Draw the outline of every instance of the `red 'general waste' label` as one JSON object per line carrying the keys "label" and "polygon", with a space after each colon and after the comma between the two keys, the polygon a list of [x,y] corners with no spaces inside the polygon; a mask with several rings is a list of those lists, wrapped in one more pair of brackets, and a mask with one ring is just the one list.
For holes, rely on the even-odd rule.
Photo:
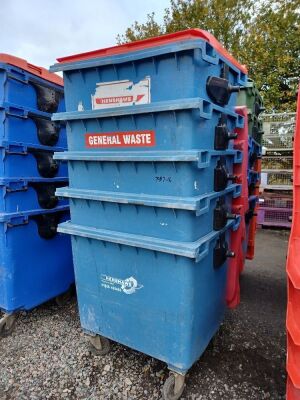
{"label": "red 'general waste' label", "polygon": [[85,146],[88,148],[101,148],[124,147],[151,147],[155,146],[155,130],[142,130],[140,131],[112,132],[100,133],[89,133],[85,134]]}

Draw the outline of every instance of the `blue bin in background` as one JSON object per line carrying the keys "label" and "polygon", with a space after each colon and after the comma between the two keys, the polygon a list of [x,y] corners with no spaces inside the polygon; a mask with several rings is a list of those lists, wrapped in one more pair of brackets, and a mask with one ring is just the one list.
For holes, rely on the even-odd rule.
{"label": "blue bin in background", "polygon": [[[60,78],[52,74],[47,73],[47,71],[39,67],[32,66],[25,61],[15,57],[4,54],[0,54],[0,105],[3,106],[8,103],[18,105],[48,113],[64,111],[65,107],[64,102],[64,94],[63,87],[56,82],[60,82]],[[21,69],[18,65],[23,66]],[[28,72],[31,68],[32,72]],[[48,79],[44,79],[45,75]]]}
{"label": "blue bin in background", "polygon": [[57,224],[69,219],[68,206],[62,206],[52,210],[32,210],[14,213],[0,213],[0,243],[1,248],[0,257],[1,270],[0,289],[0,309],[7,313],[13,313],[20,310],[29,310],[46,301],[67,291],[74,280],[70,238],[57,232]]}
{"label": "blue bin in background", "polygon": [[251,195],[251,190],[254,189],[255,185],[260,181],[260,172],[255,171],[253,170],[249,170],[248,173],[248,181],[249,191]]}
{"label": "blue bin in background", "polygon": [[10,104],[6,104],[5,106],[0,105],[0,140],[3,142],[22,142],[33,146],[37,145],[54,146],[57,148],[67,148],[67,144],[66,133],[64,124],[51,121],[51,114],[33,110]]}
{"label": "blue bin in background", "polygon": [[250,170],[253,169],[254,165],[256,160],[261,158],[262,154],[262,148],[260,144],[255,141],[252,137],[249,137],[248,142],[248,155],[249,165],[248,167]]}
{"label": "blue bin in background", "polygon": [[0,144],[0,152],[1,156],[0,169],[0,177],[11,178],[21,177],[26,178],[41,178],[39,177],[48,178],[66,178],[68,175],[68,171],[66,163],[58,163],[53,157],[55,149],[51,148],[52,147],[40,146],[30,147],[21,143],[4,143]]}
{"label": "blue bin in background", "polygon": [[[3,314],[0,319],[0,337],[9,335],[12,331],[18,310],[28,310],[52,298],[60,296],[70,288],[74,281],[70,238],[57,232],[57,224],[70,218],[68,201],[57,197],[54,192],[60,187],[68,184],[67,164],[58,162],[53,159],[54,152],[66,150],[67,143],[65,124],[51,121],[52,112],[64,112],[63,82],[60,77],[14,56],[0,54],[0,191],[1,195],[0,206],[0,310]],[[64,296],[58,298],[58,302],[63,300]]]}
{"label": "blue bin in background", "polygon": [[9,179],[0,178],[0,208],[1,212],[8,213],[30,210],[43,209],[52,209],[58,206],[68,205],[68,201],[63,199],[59,199],[55,194],[56,189],[66,185],[67,183],[67,178],[48,179],[44,178],[31,178],[30,180],[18,178]]}
{"label": "blue bin in background", "polygon": [[246,224],[249,224],[250,221],[254,215],[256,204],[257,204],[259,200],[258,196],[254,195],[250,195],[248,201],[249,206],[248,209],[247,213],[245,214]]}

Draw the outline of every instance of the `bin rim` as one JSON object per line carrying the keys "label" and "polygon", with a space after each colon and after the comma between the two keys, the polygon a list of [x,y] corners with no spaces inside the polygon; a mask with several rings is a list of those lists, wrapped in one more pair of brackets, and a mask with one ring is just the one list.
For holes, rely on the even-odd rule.
{"label": "bin rim", "polygon": [[[21,118],[35,117],[43,119],[51,120],[53,113],[50,113],[42,111],[29,107],[21,105],[6,101],[0,101],[0,112],[3,112],[8,115]],[[0,68],[1,70],[1,65]],[[63,113],[58,113],[61,114]]]}
{"label": "bin rim", "polygon": [[58,63],[62,64],[76,62],[86,60],[93,58],[101,58],[111,56],[124,54],[140,50],[144,50],[173,43],[197,39],[201,39],[207,42],[219,53],[242,72],[246,75],[248,72],[246,66],[239,63],[221,44],[212,34],[204,30],[197,28],[194,28],[185,30],[141,40],[139,40],[119,45],[77,54],[57,58]]}
{"label": "bin rim", "polygon": [[27,210],[16,212],[4,212],[0,213],[0,223],[7,222],[8,222],[12,219],[16,218],[21,217],[27,218],[31,216],[43,214],[56,214],[54,213],[69,211],[69,205],[62,205],[51,209],[39,209]]}
{"label": "bin rim", "polygon": [[218,112],[223,114],[230,118],[236,119],[237,123],[237,128],[242,127],[244,123],[243,118],[236,112],[219,106],[200,97],[196,97],[192,98],[187,98],[179,100],[160,101],[158,102],[140,105],[136,105],[129,107],[125,106],[117,107],[112,107],[108,109],[100,109],[81,111],[73,111],[56,113],[52,115],[52,121],[65,121],[80,120],[82,121],[88,119],[100,118],[123,117],[128,115],[132,116],[136,115],[153,113],[177,111],[188,110],[199,110],[199,117],[206,119],[211,119],[213,112]]}
{"label": "bin rim", "polygon": [[235,198],[240,196],[241,188],[240,184],[231,184],[225,190],[218,192],[210,192],[195,196],[183,197],[185,196],[168,196],[139,193],[134,193],[118,192],[83,189],[79,189],[71,187],[63,187],[56,189],[56,196],[65,198],[101,202],[116,203],[120,205],[136,205],[138,206],[166,208],[181,210],[195,211],[197,216],[199,216],[209,211],[211,201],[230,194]]}
{"label": "bin rim", "polygon": [[57,183],[64,182],[68,183],[69,178],[67,176],[65,177],[48,178],[40,177],[11,177],[13,178],[7,177],[0,177],[0,186],[5,186],[10,184],[11,183],[22,183],[26,184],[35,183]]}
{"label": "bin rim", "polygon": [[194,149],[192,150],[170,150],[148,151],[102,151],[66,151],[54,153],[54,159],[68,161],[90,161],[113,162],[119,161],[128,162],[153,162],[157,161],[172,162],[197,162],[198,168],[206,168],[210,166],[211,157],[229,156],[234,158],[234,163],[241,163],[243,156],[243,151],[233,149],[221,151],[213,150]]}
{"label": "bin rim", "polygon": [[24,142],[19,142],[7,140],[1,140],[0,138],[0,150],[4,149],[8,152],[10,152],[10,148],[17,148],[21,149],[24,153],[30,151],[38,151],[53,152],[51,153],[58,152],[65,152],[66,149],[63,147],[58,147],[48,146],[40,144],[35,143],[35,144]]}
{"label": "bin rim", "polygon": [[63,78],[54,73],[48,71],[47,69],[30,63],[26,60],[13,55],[8,54],[4,53],[0,53],[0,63],[7,64],[17,67],[43,79],[60,86],[64,86]]}
{"label": "bin rim", "polygon": [[68,234],[74,237],[80,237],[88,239],[93,239],[98,241],[107,242],[133,247],[181,256],[193,259],[197,262],[204,258],[208,255],[210,242],[218,237],[230,229],[236,229],[240,222],[240,218],[236,221],[230,220],[223,229],[218,231],[213,231],[192,242],[187,242],[177,241],[141,235],[103,229],[74,224],[70,221],[62,223],[58,225],[58,232]]}

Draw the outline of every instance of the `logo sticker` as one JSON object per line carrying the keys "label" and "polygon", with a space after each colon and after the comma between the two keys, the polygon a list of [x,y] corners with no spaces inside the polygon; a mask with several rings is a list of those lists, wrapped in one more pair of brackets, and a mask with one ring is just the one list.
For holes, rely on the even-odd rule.
{"label": "logo sticker", "polygon": [[89,133],[85,134],[85,146],[88,148],[101,148],[124,147],[150,147],[155,146],[155,130],[143,130],[141,131],[113,132],[99,133]]}
{"label": "logo sticker", "polygon": [[150,95],[150,77],[145,77],[144,79],[136,83],[129,80],[114,81],[101,83],[97,83],[96,86],[95,94],[91,96],[92,98],[92,109],[102,109],[114,107],[124,106],[128,106],[144,104],[148,104],[151,102]]}
{"label": "logo sticker", "polygon": [[122,292],[128,295],[134,294],[136,291],[143,288],[143,285],[139,284],[135,278],[134,277],[130,277],[125,279],[121,279],[110,276],[103,274],[101,276],[101,286],[105,288],[106,289],[114,290],[115,291]]}

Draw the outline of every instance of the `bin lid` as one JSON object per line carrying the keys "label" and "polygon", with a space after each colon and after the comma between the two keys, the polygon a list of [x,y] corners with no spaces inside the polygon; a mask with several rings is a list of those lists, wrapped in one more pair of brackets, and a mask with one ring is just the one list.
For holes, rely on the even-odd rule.
{"label": "bin lid", "polygon": [[134,51],[137,51],[181,41],[200,39],[207,41],[218,52],[226,59],[234,65],[245,74],[248,72],[246,66],[239,63],[221,44],[213,35],[206,31],[196,28],[194,28],[155,37],[123,44],[115,46],[96,50],[58,58],[56,59],[60,63],[67,63],[85,60],[93,58],[99,58],[122,54]]}
{"label": "bin lid", "polygon": [[61,77],[54,73],[49,72],[46,68],[40,67],[32,64],[28,62],[24,59],[11,55],[3,53],[0,53],[0,63],[3,63],[15,66],[41,78],[58,85],[63,86],[63,80]]}

